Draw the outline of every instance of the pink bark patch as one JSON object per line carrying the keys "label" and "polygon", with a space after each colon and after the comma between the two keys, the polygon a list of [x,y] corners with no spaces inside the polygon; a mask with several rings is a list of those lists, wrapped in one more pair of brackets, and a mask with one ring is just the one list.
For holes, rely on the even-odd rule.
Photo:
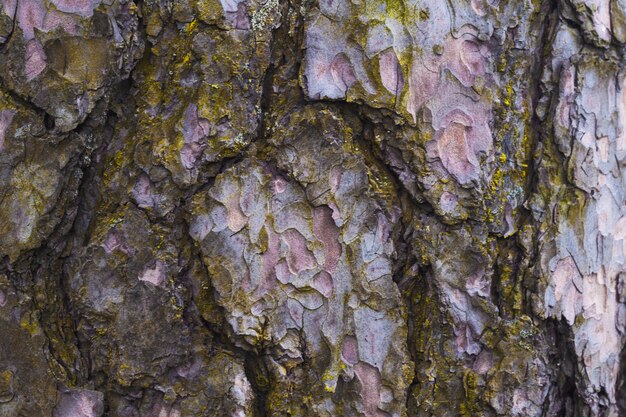
{"label": "pink bark patch", "polygon": [[438,77],[438,66],[432,61],[423,62],[416,58],[413,62],[409,79],[409,95],[407,105],[407,110],[413,117],[415,123],[417,116],[420,110],[424,105],[435,93],[439,82]]}
{"label": "pink bark patch", "polygon": [[400,65],[396,55],[393,49],[389,48],[379,54],[379,71],[382,83],[385,88],[394,95],[398,95],[402,90],[404,81]]}
{"label": "pink bark patch", "polygon": [[318,292],[311,290],[307,291],[298,291],[294,292],[293,296],[302,306],[308,310],[316,310],[320,308],[324,304],[324,300],[322,296]]}
{"label": "pink bark patch", "polygon": [[262,266],[261,281],[255,292],[255,297],[261,297],[274,288],[277,282],[275,270],[280,258],[280,238],[270,227],[265,227],[268,234],[268,247],[262,258]]}
{"label": "pink bark patch", "polygon": [[486,276],[483,268],[480,268],[468,277],[466,283],[466,288],[468,292],[471,296],[475,296],[488,297],[490,293],[490,283]]}
{"label": "pink bark patch", "polygon": [[80,15],[84,17],[88,17],[92,16],[94,10],[101,2],[101,0],[50,0],[56,6],[58,10],[69,13]]}
{"label": "pink bark patch", "polygon": [[355,367],[355,374],[356,374],[361,386],[361,390],[360,394],[363,402],[365,417],[390,417],[389,414],[379,409],[381,382],[381,377],[378,369],[366,363],[360,362]]}
{"label": "pink bark patch", "polygon": [[284,192],[286,190],[287,186],[287,182],[284,178],[280,177],[277,177],[273,179],[272,183],[272,187],[275,194],[280,194]]}
{"label": "pink bark patch", "polygon": [[320,271],[314,278],[311,286],[322,294],[324,297],[329,298],[332,296],[334,287],[332,277],[328,272],[324,271]]}
{"label": "pink bark patch", "polygon": [[102,246],[107,254],[111,254],[118,249],[124,253],[128,255],[128,249],[125,244],[123,238],[118,231],[114,230],[110,230]]}
{"label": "pink bark patch", "polygon": [[606,136],[602,136],[604,137],[599,138],[596,143],[597,147],[597,150],[600,157],[601,161],[606,163],[609,159],[609,155],[610,143],[609,138]]}
{"label": "pink bark patch", "polygon": [[37,77],[46,67],[46,56],[42,46],[40,42],[36,39],[31,39],[26,45],[26,52],[25,73],[27,81],[30,81]]}
{"label": "pink bark patch", "polygon": [[227,222],[229,229],[233,232],[238,232],[245,226],[247,222],[247,218],[243,212],[240,206],[240,191],[235,191],[229,195],[226,201],[225,205],[227,209]]}
{"label": "pink bark patch", "polygon": [[200,373],[203,367],[203,362],[197,357],[188,363],[180,366],[176,369],[176,373],[180,376],[187,379],[191,379],[197,377]]}
{"label": "pink bark patch", "polygon": [[461,49],[461,55],[460,57],[461,61],[468,71],[471,76],[482,76],[485,72],[485,58],[482,54],[481,48],[474,42],[465,40],[462,44]]}
{"label": "pink bark patch", "polygon": [[54,410],[53,417],[100,417],[103,413],[104,409],[103,402],[103,394],[97,391],[83,390],[72,390],[63,393],[58,404],[57,405]]}
{"label": "pink bark patch", "polygon": [[471,87],[475,81],[476,77],[484,75],[486,64],[483,52],[487,53],[487,50],[481,50],[480,46],[475,41],[464,39],[456,39],[446,42],[446,52],[443,57],[443,65],[449,69],[461,83],[464,87]]}
{"label": "pink bark patch", "polygon": [[481,346],[479,343],[479,336],[484,329],[484,324],[485,318],[483,314],[472,306],[469,296],[464,292],[457,289],[451,289],[448,295],[454,320],[454,327],[455,341],[457,353],[462,354],[477,355],[481,350]]}
{"label": "pink bark patch", "polygon": [[381,278],[385,276],[390,276],[392,272],[391,267],[391,263],[387,258],[383,257],[378,257],[368,264],[365,271],[365,275],[367,280],[371,282]]}
{"label": "pink bark patch", "polygon": [[391,231],[391,227],[389,222],[386,216],[381,213],[378,213],[377,218],[377,222],[376,237],[379,243],[384,243],[388,241],[390,237]]}
{"label": "pink bark patch", "polygon": [[357,80],[353,67],[348,58],[345,54],[341,53],[336,55],[331,63],[330,70],[335,84],[339,89],[345,93]]}
{"label": "pink bark patch", "polygon": [[445,191],[441,195],[439,203],[442,210],[445,214],[451,213],[455,210],[458,204],[458,200],[457,196],[449,192]]}
{"label": "pink bark patch", "polygon": [[[619,208],[616,204],[612,194],[603,190],[600,193],[596,207],[596,211],[598,220],[598,231],[604,236],[612,235],[615,231],[615,224],[619,216]],[[600,147],[603,139],[601,138],[596,141],[597,146]]]}
{"label": "pink bark patch", "polygon": [[19,26],[22,29],[24,40],[30,40],[34,38],[34,28],[41,29],[43,26],[44,18],[46,14],[46,9],[42,0],[20,0],[18,3],[17,18]]}
{"label": "pink bark patch", "polygon": [[78,35],[78,28],[77,30],[78,20],[74,16],[61,12],[53,10],[48,10],[44,18],[42,30],[47,31],[53,30],[57,28],[61,28],[67,33],[71,35]]}
{"label": "pink bark patch", "polygon": [[439,154],[444,167],[462,183],[465,183],[476,176],[476,167],[469,162],[470,152],[466,135],[466,127],[458,123],[453,123],[441,132],[437,140]]}
{"label": "pink bark patch", "polygon": [[57,28],[61,28],[69,34],[77,35],[76,26],[76,22],[71,16],[53,9],[47,9],[41,0],[19,0],[17,7],[16,20],[23,34],[23,38],[28,41],[35,38],[35,29],[47,32],[51,31]]}
{"label": "pink bark patch", "polygon": [[486,0],[471,0],[471,4],[472,8],[477,15],[483,17],[486,13],[486,11],[484,1]]}
{"label": "pink bark patch", "polygon": [[139,276],[138,279],[142,281],[148,282],[156,286],[162,286],[166,278],[166,271],[165,266],[162,262],[157,260],[157,261],[148,266],[147,265]]}
{"label": "pink bark patch", "polygon": [[152,185],[147,175],[143,174],[139,179],[133,188],[132,195],[135,200],[140,208],[152,208],[156,207],[154,195],[152,189]]}
{"label": "pink bark patch", "polygon": [[333,167],[330,172],[329,177],[329,184],[333,193],[335,193],[339,188],[341,181],[342,172],[340,167]]}
{"label": "pink bark patch", "polygon": [[248,217],[253,217],[255,213],[255,209],[257,209],[259,205],[258,196],[257,192],[250,190],[256,190],[256,187],[252,187],[248,188],[244,186],[244,187],[241,191],[240,206],[244,214]]}
{"label": "pink bark patch", "polygon": [[476,338],[470,326],[466,324],[462,324],[455,328],[455,333],[456,337],[455,341],[458,353],[466,353],[470,355],[475,355],[479,353],[481,349],[479,344],[475,340]]}
{"label": "pink bark patch", "polygon": [[285,285],[291,283],[292,279],[294,276],[289,269],[288,263],[284,260],[281,260],[275,267],[275,273],[276,277],[281,283]]}
{"label": "pink bark patch", "polygon": [[570,255],[569,257],[559,260],[555,269],[552,275],[552,280],[554,284],[554,297],[556,301],[560,303],[562,315],[571,326],[574,323],[576,314],[580,309],[580,305],[579,294],[583,289],[582,277],[573,259]]}
{"label": "pink bark patch", "polygon": [[186,108],[182,126],[182,131],[185,142],[190,143],[197,142],[208,135],[209,131],[209,122],[205,119],[198,117],[197,109],[198,111],[197,104],[191,104]]}
{"label": "pink bark patch", "polygon": [[220,3],[222,7],[224,12],[233,13],[237,11],[237,7],[240,2],[240,0],[220,0]]}
{"label": "pink bark patch", "polygon": [[346,336],[343,342],[342,351],[342,357],[345,362],[350,365],[356,365],[358,361],[358,350],[357,341],[354,336]]}
{"label": "pink bark patch", "polygon": [[177,407],[170,404],[165,403],[165,402],[161,400],[155,403],[150,417],[181,417],[181,412]]}
{"label": "pink bark patch", "polygon": [[[616,223],[614,230],[614,238],[617,244],[615,250],[617,251],[621,247],[622,256],[626,259],[626,216],[622,216]],[[621,241],[621,244],[618,242]]]}
{"label": "pink bark patch", "polygon": [[448,126],[453,123],[457,123],[466,127],[471,127],[474,123],[474,119],[466,112],[462,109],[452,106],[444,105],[446,106],[441,106],[440,111],[437,112],[437,123],[433,123],[437,129],[444,128]]}
{"label": "pink bark patch", "polygon": [[447,171],[451,174],[462,184],[477,178],[479,171],[479,163],[478,154],[491,150],[493,143],[489,123],[491,115],[486,103],[481,100],[475,102],[464,93],[464,88],[452,83],[445,83],[440,86],[438,93],[427,105],[432,113],[432,126],[437,131],[435,138],[437,144],[435,153],[431,147],[428,152],[434,157],[439,157]]}
{"label": "pink bark patch", "polygon": [[17,0],[5,0],[4,3],[4,12],[7,16],[12,17],[14,16],[17,4]]}
{"label": "pink bark patch", "polygon": [[15,112],[11,110],[2,110],[0,113],[0,153],[4,148],[4,144],[7,132],[12,122]]}
{"label": "pink bark patch", "polygon": [[[458,91],[451,91],[450,86],[454,84],[448,80],[442,70],[447,69],[458,79],[463,87],[470,87],[474,84],[476,77],[484,75],[486,71],[487,59],[490,53],[488,47],[480,45],[466,35],[464,38],[455,39],[450,37],[444,44],[442,56],[429,55],[422,60],[415,59],[411,66],[409,81],[409,93],[407,103],[407,111],[414,116],[414,122],[419,111],[430,99],[442,103],[434,107],[453,107],[458,101]],[[473,106],[481,114],[485,111],[478,106]]]}
{"label": "pink bark patch", "polygon": [[234,17],[233,24],[234,28],[242,30],[246,30],[250,29],[250,20],[249,15],[246,4],[242,2],[237,5],[237,11]]}
{"label": "pink bark patch", "polygon": [[333,214],[330,208],[326,206],[315,207],[313,214],[313,228],[315,237],[324,245],[324,260],[323,269],[331,273],[334,272],[342,251],[341,245],[339,242],[339,229],[336,225],[331,214]]}
{"label": "pink bark patch", "polygon": [[308,66],[310,66],[308,78],[309,95],[313,98],[318,99],[322,97],[335,98],[343,98],[343,93],[336,86],[333,81],[332,76],[329,76],[329,64],[316,56],[315,58],[311,58],[312,63]]}
{"label": "pink bark patch", "polygon": [[596,32],[600,38],[606,41],[610,40],[611,36],[611,14],[610,9],[611,7],[608,0],[591,0],[589,3],[596,8],[592,16],[593,25]]}
{"label": "pink bark patch", "polygon": [[473,368],[476,373],[483,375],[489,372],[493,368],[494,364],[494,359],[492,354],[488,350],[483,350],[477,357],[473,364]]}
{"label": "pink bark patch", "polygon": [[360,307],[354,312],[355,328],[359,351],[359,357],[360,361],[365,362],[382,370],[389,351],[390,344],[394,333],[397,328],[397,323],[392,320],[382,312],[373,310],[368,307]]}
{"label": "pink bark patch", "polygon": [[287,306],[290,316],[295,323],[301,328],[303,324],[303,320],[304,308],[301,303],[291,298],[287,300]]}
{"label": "pink bark patch", "polygon": [[196,143],[189,144],[184,144],[180,151],[181,163],[185,169],[190,170],[194,168],[198,160],[202,153],[202,149],[200,145]]}
{"label": "pink bark patch", "polygon": [[[12,19],[16,16],[17,0],[4,0],[4,6],[2,10],[6,16],[7,16],[11,19]],[[11,22],[14,23],[16,22]]]}
{"label": "pink bark patch", "polygon": [[297,274],[307,269],[311,269],[316,265],[316,261],[314,255],[306,246],[307,241],[303,235],[295,229],[287,229],[283,235],[284,239],[289,247],[289,253],[287,257],[287,260],[289,268],[292,273]]}
{"label": "pink bark patch", "polygon": [[570,115],[571,103],[575,90],[575,71],[573,66],[564,66],[561,71],[559,85],[559,101],[556,110],[556,119],[559,125],[567,129],[570,125]]}
{"label": "pink bark patch", "polygon": [[184,144],[180,151],[181,161],[184,168],[189,170],[194,168],[203,151],[203,144],[202,139],[208,136],[210,128],[209,123],[206,119],[200,118],[198,116],[196,104],[191,104],[186,109],[182,125],[182,132],[184,140]]}

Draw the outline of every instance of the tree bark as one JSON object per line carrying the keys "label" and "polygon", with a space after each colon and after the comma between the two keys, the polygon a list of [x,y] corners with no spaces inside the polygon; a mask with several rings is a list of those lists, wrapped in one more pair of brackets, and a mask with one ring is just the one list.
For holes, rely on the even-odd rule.
{"label": "tree bark", "polygon": [[626,2],[622,0],[319,0],[3,0],[0,7],[0,416],[100,417],[275,416],[626,416],[626,140]]}

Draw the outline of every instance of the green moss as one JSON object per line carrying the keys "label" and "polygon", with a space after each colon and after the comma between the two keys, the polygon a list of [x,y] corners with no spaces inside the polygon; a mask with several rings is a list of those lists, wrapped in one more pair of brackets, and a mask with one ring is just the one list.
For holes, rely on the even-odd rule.
{"label": "green moss", "polygon": [[324,386],[324,389],[326,392],[333,393],[335,392],[338,373],[335,369],[331,368],[325,371],[322,376],[322,382]]}
{"label": "green moss", "polygon": [[34,312],[26,312],[21,318],[19,323],[20,327],[28,332],[32,336],[36,336],[41,334],[40,329],[39,323],[36,317]]}
{"label": "green moss", "polygon": [[478,382],[479,378],[477,374],[470,369],[466,369],[463,378],[464,401],[460,405],[460,416],[468,416],[481,415],[482,403],[480,398],[481,394],[479,390]]}
{"label": "green moss", "polygon": [[9,370],[5,370],[1,372],[0,373],[0,396],[5,393],[11,391],[11,387],[13,379],[13,372]]}
{"label": "green moss", "polygon": [[[292,387],[281,387],[281,389],[276,389],[269,393],[266,404],[267,409],[271,413],[275,413],[269,415],[298,415],[294,412],[300,409],[300,404],[294,404],[293,392],[288,388]],[[288,412],[290,414],[282,414]]]}
{"label": "green moss", "polygon": [[221,23],[223,16],[223,8],[218,0],[196,0],[196,7],[200,20],[208,24],[212,24]]}
{"label": "green moss", "polygon": [[130,386],[132,382],[132,377],[135,372],[133,368],[129,365],[121,362],[117,368],[116,373],[116,378],[118,383],[123,386]]}

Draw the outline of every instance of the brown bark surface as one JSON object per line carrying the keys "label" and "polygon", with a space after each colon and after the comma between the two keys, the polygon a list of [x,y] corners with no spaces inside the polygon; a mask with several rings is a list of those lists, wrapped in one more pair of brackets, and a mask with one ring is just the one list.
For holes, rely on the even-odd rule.
{"label": "brown bark surface", "polygon": [[0,2],[0,417],[368,416],[549,416],[580,417],[626,415],[626,122],[626,4],[625,0],[4,0]]}

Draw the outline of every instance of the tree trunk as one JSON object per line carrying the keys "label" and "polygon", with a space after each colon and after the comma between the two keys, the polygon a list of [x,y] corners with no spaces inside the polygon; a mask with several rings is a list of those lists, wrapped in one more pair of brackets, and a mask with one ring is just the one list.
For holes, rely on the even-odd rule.
{"label": "tree trunk", "polygon": [[626,416],[626,169],[626,0],[319,0],[83,0],[2,0],[0,14],[0,416],[100,417],[277,416]]}

